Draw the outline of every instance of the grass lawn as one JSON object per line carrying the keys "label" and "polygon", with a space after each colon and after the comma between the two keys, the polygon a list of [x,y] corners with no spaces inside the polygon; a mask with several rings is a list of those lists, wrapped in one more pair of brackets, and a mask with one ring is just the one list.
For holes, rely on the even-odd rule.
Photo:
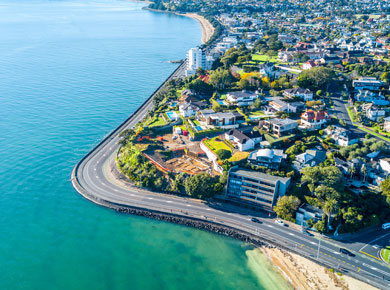
{"label": "grass lawn", "polygon": [[390,262],[390,246],[385,247],[387,248],[381,250],[381,255],[384,261],[388,263]]}
{"label": "grass lawn", "polygon": [[230,151],[232,151],[230,147],[222,141],[217,141],[216,138],[212,138],[214,139],[210,139],[204,140],[204,144],[209,147],[212,151],[216,153],[218,150],[223,149]]}
{"label": "grass lawn", "polygon": [[274,143],[285,140],[294,138],[295,136],[295,134],[290,134],[292,135],[285,136],[278,138],[276,138],[270,135],[271,134],[266,134],[264,135],[266,139],[266,141],[267,141],[272,145]]}
{"label": "grass lawn", "polygon": [[149,124],[149,127],[162,126],[166,124],[162,117],[159,117],[157,118],[152,122]]}
{"label": "grass lawn", "polygon": [[222,100],[226,99],[227,95],[226,94],[222,94],[220,98]]}
{"label": "grass lawn", "polygon": [[353,122],[357,122],[357,120],[353,111],[353,107],[349,107],[347,108],[348,114],[349,116],[352,121]]}
{"label": "grass lawn", "polygon": [[263,111],[262,110],[258,110],[256,111],[252,111],[249,113],[249,117],[256,117],[265,115]]}
{"label": "grass lawn", "polygon": [[385,141],[390,142],[390,138],[387,138],[375,132],[373,132],[361,126],[356,126],[363,131],[364,131],[369,134],[373,135]]}
{"label": "grass lawn", "polygon": [[277,57],[275,56],[270,57],[266,55],[254,54],[252,55],[252,59],[253,61],[262,62],[268,62],[266,61],[273,62],[277,62]]}
{"label": "grass lawn", "polygon": [[248,152],[235,152],[231,158],[228,160],[231,162],[237,162],[242,160],[248,158],[248,157],[250,153]]}

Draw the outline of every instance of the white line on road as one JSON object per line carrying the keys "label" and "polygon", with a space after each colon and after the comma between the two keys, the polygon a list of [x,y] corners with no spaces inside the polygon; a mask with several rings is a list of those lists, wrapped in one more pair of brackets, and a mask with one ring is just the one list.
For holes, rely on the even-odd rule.
{"label": "white line on road", "polygon": [[102,182],[103,183],[101,183],[104,187],[106,184]]}
{"label": "white line on road", "polygon": [[274,226],[266,224],[265,226],[272,228],[274,227]]}
{"label": "white line on road", "polygon": [[150,197],[147,199],[151,200],[154,198]]}
{"label": "white line on road", "polygon": [[96,178],[99,179],[99,178],[96,174]]}
{"label": "white line on road", "polygon": [[310,241],[308,242],[312,244],[314,245],[317,245],[317,243]]}
{"label": "white line on road", "polygon": [[288,233],[289,235],[294,236],[296,235],[292,233]]}

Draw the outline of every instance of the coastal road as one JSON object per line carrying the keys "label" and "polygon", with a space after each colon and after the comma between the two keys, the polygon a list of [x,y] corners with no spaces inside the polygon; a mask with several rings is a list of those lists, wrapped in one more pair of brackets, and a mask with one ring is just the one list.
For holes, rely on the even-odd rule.
{"label": "coastal road", "polygon": [[[131,128],[144,117],[153,104],[150,98],[147,102],[117,129],[110,134],[78,163],[72,173],[72,182],[77,191],[86,198],[100,205],[127,206],[151,210],[168,214],[173,214],[189,218],[193,218],[229,227],[266,240],[295,252],[329,267],[339,269],[344,273],[360,279],[382,289],[390,289],[390,274],[388,266],[382,262],[371,258],[356,251],[350,250],[356,255],[352,257],[339,253],[339,248],[351,248],[349,244],[326,239],[320,239],[315,236],[307,236],[297,230],[279,225],[272,220],[257,214],[261,220],[261,224],[250,221],[253,216],[243,209],[217,202],[208,203],[202,201],[165,194],[160,194],[126,185],[115,179],[112,173],[112,165],[118,149],[119,134],[126,128]],[[179,77],[183,72],[182,66],[170,77]]]}

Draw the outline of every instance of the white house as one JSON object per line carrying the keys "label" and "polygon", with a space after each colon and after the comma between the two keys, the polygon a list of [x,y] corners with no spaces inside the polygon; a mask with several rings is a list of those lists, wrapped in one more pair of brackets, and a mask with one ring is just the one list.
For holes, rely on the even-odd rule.
{"label": "white house", "polygon": [[345,147],[354,144],[358,142],[359,140],[358,135],[354,134],[346,129],[338,126],[330,126],[324,130],[325,134],[329,136],[337,145]]}
{"label": "white house", "polygon": [[384,131],[389,132],[390,132],[390,117],[388,117],[384,119],[384,128],[383,126]]}
{"label": "white house", "polygon": [[370,106],[366,112],[366,117],[370,120],[374,122],[377,122],[381,117],[385,117],[385,112],[384,110],[379,108],[379,107],[374,106]]}
{"label": "white house", "polygon": [[245,106],[252,105],[258,97],[258,92],[252,92],[244,90],[243,91],[231,92],[227,93],[226,98],[227,102],[234,105],[241,106]]}
{"label": "white house", "polygon": [[179,112],[181,116],[186,117],[190,117],[195,116],[197,112],[199,109],[199,107],[194,105],[191,103],[186,103],[184,104],[180,104],[179,107]]}
{"label": "white house", "polygon": [[225,133],[225,139],[230,141],[232,143],[241,151],[245,151],[254,149],[257,144],[259,144],[262,139],[262,137],[258,131],[254,131],[244,132],[240,130],[234,129],[232,129]]}
{"label": "white house", "polygon": [[313,100],[313,92],[308,89],[298,88],[291,88],[293,89],[288,89],[284,90],[283,95],[289,98],[299,97],[300,98],[304,100],[305,102]]}
{"label": "white house", "polygon": [[385,173],[387,175],[389,175],[390,173],[390,158],[384,158],[379,160],[379,164],[381,168]]}

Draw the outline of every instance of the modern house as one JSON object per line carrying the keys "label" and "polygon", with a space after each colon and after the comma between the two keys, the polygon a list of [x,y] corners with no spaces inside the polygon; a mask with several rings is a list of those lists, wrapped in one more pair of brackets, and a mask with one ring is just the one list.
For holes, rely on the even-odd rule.
{"label": "modern house", "polygon": [[190,117],[195,116],[197,112],[204,108],[206,105],[205,103],[201,102],[193,102],[195,103],[190,102],[190,103],[179,104],[179,112],[181,116],[186,117]]}
{"label": "modern house", "polygon": [[337,126],[330,126],[324,130],[324,133],[330,137],[337,145],[345,147],[356,143],[360,140],[359,139],[358,135],[351,132],[347,129]]}
{"label": "modern house", "polygon": [[367,90],[358,90],[358,91],[355,95],[355,100],[359,102],[371,102],[375,105],[385,106],[390,104],[390,103],[383,95]]}
{"label": "modern house", "polygon": [[304,153],[297,155],[296,155],[294,163],[293,161],[293,166],[296,170],[301,171],[303,168],[308,167],[312,167],[318,165],[326,160],[326,152],[321,150],[307,149]]}
{"label": "modern house", "polygon": [[296,214],[296,224],[300,225],[304,227],[307,227],[307,222],[310,218],[311,219],[315,222],[317,222],[321,220],[323,215],[323,211],[322,210],[318,208],[305,203],[301,206],[299,208]]}
{"label": "modern house", "polygon": [[361,77],[357,80],[353,80],[353,86],[356,91],[360,90],[364,90],[379,91],[379,90],[383,84],[383,82],[379,80],[378,80],[374,77]]}
{"label": "modern house", "polygon": [[304,64],[303,62],[302,69],[304,70],[308,70],[312,68],[317,66],[317,65],[313,60],[310,60],[306,61]]}
{"label": "modern house", "polygon": [[313,100],[313,92],[308,89],[298,88],[291,88],[293,89],[288,89],[284,90],[283,95],[289,98],[299,97],[300,98],[304,100],[305,102]]}
{"label": "modern house", "polygon": [[260,149],[256,151],[251,153],[248,158],[248,161],[253,164],[260,166],[263,166],[271,169],[278,170],[283,160],[287,159],[287,155],[283,153],[283,150],[276,149],[272,149],[266,148],[268,149]]}
{"label": "modern house", "polygon": [[389,132],[390,134],[390,117],[388,117],[384,119],[384,122],[383,129],[385,132]]}
{"label": "modern house", "polygon": [[385,117],[385,110],[382,109],[376,106],[372,105],[371,107],[370,105],[366,112],[366,117],[370,120],[374,122],[377,122],[381,117]]}
{"label": "modern house", "polygon": [[238,128],[240,123],[245,121],[243,116],[239,113],[235,111],[231,112],[220,112],[216,113],[215,111],[211,109],[206,109],[208,110],[200,110],[197,114],[196,116],[197,120],[207,126],[211,126],[223,128],[227,129]]}
{"label": "modern house", "polygon": [[273,211],[273,207],[276,205],[278,198],[284,195],[289,187],[290,183],[290,178],[285,178],[266,174],[259,172],[232,167],[229,172],[226,190],[224,195],[227,200],[241,204],[250,205],[264,210]]}
{"label": "modern house", "polygon": [[245,132],[245,131],[234,129],[232,129],[225,133],[225,139],[230,141],[232,143],[237,147],[239,151],[245,151],[254,149],[257,144],[259,144],[262,139],[262,138],[261,134],[257,131],[253,131],[253,130]]}
{"label": "modern house", "polygon": [[301,124],[299,128],[311,130],[315,130],[320,129],[331,119],[326,111],[320,111],[308,110],[302,114],[300,120]]}
{"label": "modern house", "polygon": [[253,92],[242,90],[244,91],[231,92],[227,93],[226,97],[226,101],[230,104],[238,106],[248,106],[253,104],[258,97],[258,93],[257,92]]}
{"label": "modern house", "polygon": [[270,133],[279,137],[289,134],[293,132],[297,129],[298,125],[298,122],[287,118],[288,119],[271,118],[273,119],[263,120],[259,122],[259,126]]}

